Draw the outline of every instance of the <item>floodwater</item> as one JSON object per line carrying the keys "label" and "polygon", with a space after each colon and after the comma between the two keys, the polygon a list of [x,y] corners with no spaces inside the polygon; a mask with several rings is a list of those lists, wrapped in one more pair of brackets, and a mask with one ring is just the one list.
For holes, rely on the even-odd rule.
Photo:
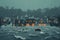
{"label": "floodwater", "polygon": [[[1,26],[0,33],[0,40],[60,40],[60,28],[59,27],[51,26],[48,25],[44,27],[42,26],[38,26],[30,27],[32,26],[27,27],[29,26],[23,27],[25,26],[20,27],[16,26],[11,26],[11,23],[10,25],[4,26],[5,25]],[[39,28],[43,31],[35,31],[36,28]]]}

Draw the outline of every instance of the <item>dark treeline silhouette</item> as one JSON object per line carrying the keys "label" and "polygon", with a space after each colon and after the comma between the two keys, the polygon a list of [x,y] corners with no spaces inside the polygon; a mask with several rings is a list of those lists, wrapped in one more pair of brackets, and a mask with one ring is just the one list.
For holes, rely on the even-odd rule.
{"label": "dark treeline silhouette", "polygon": [[16,9],[12,7],[12,8],[9,9],[8,7],[4,8],[5,7],[0,7],[0,16],[5,17],[10,17],[17,16],[21,17],[19,16],[24,16],[26,14],[32,16],[39,17],[48,16],[52,16],[50,17],[55,16],[60,16],[60,7],[50,8],[51,9],[47,8],[34,10],[30,10],[24,11],[20,9]]}

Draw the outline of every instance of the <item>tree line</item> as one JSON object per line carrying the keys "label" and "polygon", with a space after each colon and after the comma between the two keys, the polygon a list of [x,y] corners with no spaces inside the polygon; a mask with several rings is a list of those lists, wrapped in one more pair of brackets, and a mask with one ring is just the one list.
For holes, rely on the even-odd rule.
{"label": "tree line", "polygon": [[9,9],[8,7],[4,8],[5,7],[0,7],[0,16],[5,17],[9,17],[20,16],[18,17],[23,16],[26,14],[30,16],[40,17],[49,16],[47,17],[52,16],[50,17],[55,16],[60,16],[60,7],[48,8],[41,9],[41,8],[35,10],[31,10],[23,11],[22,9],[18,9],[14,8],[13,7]]}

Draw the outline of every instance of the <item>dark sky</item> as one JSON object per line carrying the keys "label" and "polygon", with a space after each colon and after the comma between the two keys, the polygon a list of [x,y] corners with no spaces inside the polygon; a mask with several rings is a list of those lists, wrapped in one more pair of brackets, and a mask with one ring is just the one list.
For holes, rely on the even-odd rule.
{"label": "dark sky", "polygon": [[46,8],[59,7],[60,5],[60,0],[0,0],[0,6],[4,6],[4,7],[8,6],[9,8],[13,7],[18,8],[20,8],[24,10],[31,9],[31,10],[34,9],[42,8]]}

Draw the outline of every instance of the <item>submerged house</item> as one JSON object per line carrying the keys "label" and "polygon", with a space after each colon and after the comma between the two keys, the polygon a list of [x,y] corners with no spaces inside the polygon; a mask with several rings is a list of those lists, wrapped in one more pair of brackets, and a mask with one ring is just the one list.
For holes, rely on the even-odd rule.
{"label": "submerged house", "polygon": [[60,18],[58,17],[53,17],[48,19],[50,20],[48,21],[51,27],[52,26],[59,26],[60,25],[59,20],[60,22]]}
{"label": "submerged house", "polygon": [[7,25],[11,23],[11,19],[9,17],[5,17],[4,19],[3,17],[2,23],[3,25]]}
{"label": "submerged house", "polygon": [[47,20],[43,18],[40,18],[38,22],[38,25],[41,26],[46,26],[47,24],[46,20],[47,22]]}
{"label": "submerged house", "polygon": [[36,20],[34,19],[26,19],[26,26],[35,26],[35,24]]}
{"label": "submerged house", "polygon": [[20,19],[19,22],[19,26],[25,26],[26,24],[26,23],[24,19]]}

